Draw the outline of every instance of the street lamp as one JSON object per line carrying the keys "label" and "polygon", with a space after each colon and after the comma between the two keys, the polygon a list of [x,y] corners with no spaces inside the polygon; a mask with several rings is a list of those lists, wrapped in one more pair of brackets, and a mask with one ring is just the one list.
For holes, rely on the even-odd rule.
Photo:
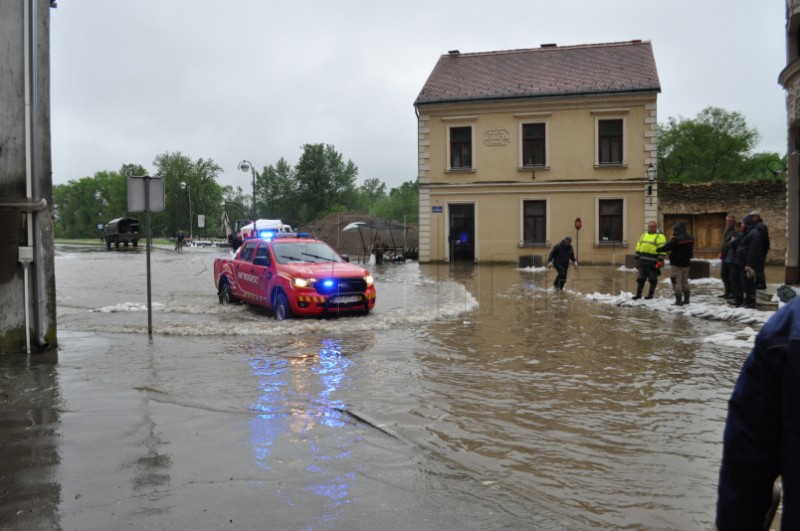
{"label": "street lamp", "polygon": [[189,208],[189,217],[190,221],[189,226],[189,239],[192,240],[192,232],[193,220],[192,215],[191,192],[191,187],[186,182],[182,181],[180,184],[180,188],[187,191],[187,195]]}
{"label": "street lamp", "polygon": [[655,181],[656,175],[656,171],[652,163],[650,163],[646,171],[646,174],[648,182],[648,195],[652,195],[653,184]]}
{"label": "street lamp", "polygon": [[648,183],[647,189],[647,193],[650,198],[650,205],[654,204],[652,196],[653,188],[656,178],[656,170],[651,162],[646,169],[646,175]]}
{"label": "street lamp", "polygon": [[252,214],[253,222],[257,221],[256,220],[256,171],[254,167],[248,160],[243,160],[239,163],[238,168],[243,172],[252,171],[252,186],[253,190],[252,205]]}

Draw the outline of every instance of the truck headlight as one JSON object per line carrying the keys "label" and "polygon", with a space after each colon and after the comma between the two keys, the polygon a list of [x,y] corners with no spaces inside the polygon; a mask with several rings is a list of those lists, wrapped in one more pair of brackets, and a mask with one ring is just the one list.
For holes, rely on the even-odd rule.
{"label": "truck headlight", "polygon": [[365,282],[368,287],[373,285],[374,281],[372,275],[368,275],[364,277]]}
{"label": "truck headlight", "polygon": [[292,282],[293,286],[297,288],[304,288],[308,287],[314,283],[314,279],[309,279],[298,277],[293,277]]}

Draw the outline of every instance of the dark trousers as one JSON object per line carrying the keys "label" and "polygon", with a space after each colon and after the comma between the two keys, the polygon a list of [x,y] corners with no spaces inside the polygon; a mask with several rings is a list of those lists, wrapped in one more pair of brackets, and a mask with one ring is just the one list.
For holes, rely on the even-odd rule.
{"label": "dark trousers", "polygon": [[556,271],[557,275],[553,285],[559,290],[563,290],[565,284],[567,280],[568,269],[568,265],[554,264]]}
{"label": "dark trousers", "polygon": [[723,259],[721,263],[721,268],[720,275],[724,285],[726,293],[727,292],[731,291],[731,285],[733,280],[731,272],[732,266],[733,265]]}
{"label": "dark trousers", "polygon": [[762,270],[755,272],[757,273],[756,278],[756,285],[757,289],[766,289],[766,283],[764,270],[762,268]]}
{"label": "dark trousers", "polygon": [[655,291],[658,281],[658,277],[660,274],[660,270],[656,266],[656,260],[640,259],[639,261],[637,281],[637,296],[641,296],[645,282],[648,281],[650,285],[649,289],[648,296],[652,297]]}
{"label": "dark trousers", "polygon": [[749,278],[746,273],[746,272],[743,266],[740,273],[740,282],[743,294],[747,297],[754,298],[756,290],[756,276]]}
{"label": "dark trousers", "polygon": [[729,279],[731,290],[736,299],[740,301],[742,300],[744,291],[741,278],[743,271],[743,267],[733,263],[728,263],[729,271]]}

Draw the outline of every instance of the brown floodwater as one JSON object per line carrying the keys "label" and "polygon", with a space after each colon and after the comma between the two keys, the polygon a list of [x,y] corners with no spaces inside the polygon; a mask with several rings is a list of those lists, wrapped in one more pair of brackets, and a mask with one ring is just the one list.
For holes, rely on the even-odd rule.
{"label": "brown floodwater", "polygon": [[[129,527],[163,529],[545,529],[708,529],[712,527],[726,404],[753,335],[770,313],[754,311],[719,312],[721,283],[715,278],[693,284],[693,305],[685,309],[672,307],[669,283],[660,284],[656,300],[633,304],[634,273],[611,267],[585,267],[571,272],[565,293],[552,293],[553,272],[502,265],[421,265],[416,263],[371,265],[378,292],[378,305],[368,317],[276,322],[269,312],[244,305],[219,305],[213,283],[213,259],[227,251],[215,248],[152,252],[153,337],[147,335],[145,250],[112,251],[59,245],[56,258],[60,350],[56,359],[7,355],[0,362],[0,442],[5,450],[0,460],[0,529],[104,529]],[[780,282],[781,268],[769,269],[768,281]]]}

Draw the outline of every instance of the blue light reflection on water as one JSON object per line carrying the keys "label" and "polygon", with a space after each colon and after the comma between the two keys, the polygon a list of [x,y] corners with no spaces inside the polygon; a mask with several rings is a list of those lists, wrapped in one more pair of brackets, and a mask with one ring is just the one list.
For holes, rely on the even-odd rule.
{"label": "blue light reflection on water", "polygon": [[[297,452],[300,444],[305,444],[306,455],[303,459],[310,464],[305,468],[313,483],[300,492],[287,489],[280,494],[289,507],[310,504],[321,509],[313,518],[318,523],[328,523],[337,519],[344,507],[351,502],[350,492],[356,477],[355,470],[344,471],[337,463],[352,454],[348,447],[355,439],[352,435],[344,432],[334,437],[313,437],[310,433],[316,429],[329,429],[342,430],[347,424],[341,411],[345,405],[343,401],[336,399],[336,393],[348,380],[347,370],[354,362],[342,353],[339,343],[335,340],[325,339],[318,351],[301,355],[294,353],[282,356],[269,352],[249,360],[252,374],[257,377],[260,396],[249,408],[256,413],[250,424],[252,446],[257,465],[267,471],[276,471],[286,463],[271,455],[279,442],[291,444],[293,452]],[[332,447],[321,446],[315,440],[336,441]]]}

